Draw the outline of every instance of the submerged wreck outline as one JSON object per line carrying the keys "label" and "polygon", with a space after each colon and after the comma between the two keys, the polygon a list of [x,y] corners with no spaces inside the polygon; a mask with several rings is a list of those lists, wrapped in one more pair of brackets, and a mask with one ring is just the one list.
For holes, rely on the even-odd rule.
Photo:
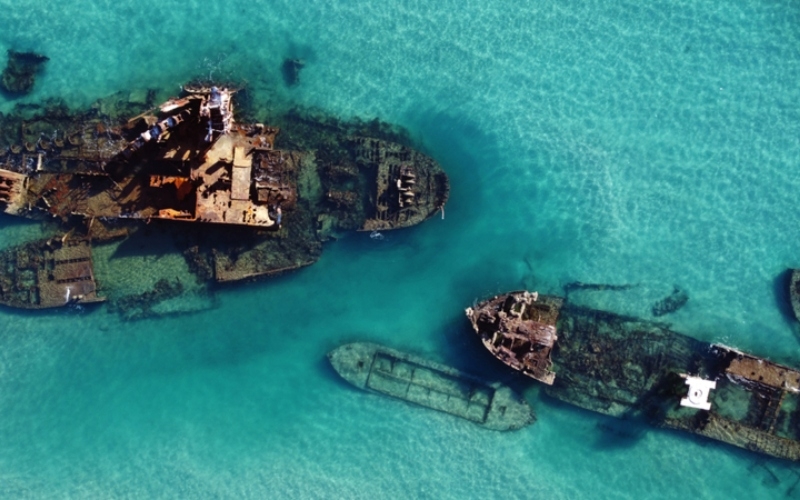
{"label": "submerged wreck outline", "polygon": [[451,367],[383,346],[366,342],[357,342],[341,345],[327,354],[331,365],[342,378],[359,389],[390,397],[459,417],[492,430],[515,430],[531,424],[535,421],[533,411],[527,402],[507,386],[497,383],[490,383]]}

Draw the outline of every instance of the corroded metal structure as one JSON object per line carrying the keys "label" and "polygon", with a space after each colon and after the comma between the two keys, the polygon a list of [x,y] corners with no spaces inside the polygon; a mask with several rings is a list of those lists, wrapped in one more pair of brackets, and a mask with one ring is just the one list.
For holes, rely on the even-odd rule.
{"label": "corroded metal structure", "polygon": [[[670,330],[664,325],[586,308],[572,306],[556,297],[539,296],[532,301],[534,294],[520,291],[497,296],[466,310],[475,331],[493,354],[508,365],[531,377],[545,382],[544,391],[551,396],[587,409],[618,417],[641,416],[657,426],[683,430],[763,453],[792,460],[800,460],[800,371],[722,345],[705,343]],[[542,302],[549,309],[558,308],[556,320],[552,314],[543,323],[554,326],[557,338],[548,349],[550,371],[544,379],[536,372],[528,369],[527,357],[540,346],[537,326],[542,323],[531,305]],[[526,304],[521,318],[514,313],[521,309],[520,304]],[[509,346],[508,350],[498,350],[494,345]],[[508,317],[516,317],[517,321],[507,322]]]}
{"label": "corroded metal structure", "polygon": [[477,309],[467,308],[467,313],[476,331],[480,332],[483,345],[496,357],[512,368],[549,385],[553,383],[556,374],[552,372],[551,352],[557,340],[556,324],[563,300],[557,297],[541,296],[535,293],[523,291],[495,297],[483,304]]}
{"label": "corroded metal structure", "polygon": [[[4,128],[19,127],[18,134],[3,130],[0,138],[10,138],[8,147],[0,151],[0,210],[12,215],[58,222],[65,244],[76,238],[87,248],[129,235],[150,222],[174,223],[187,264],[200,280],[228,282],[274,274],[313,263],[319,257],[322,243],[345,230],[381,231],[412,226],[442,210],[450,192],[447,177],[437,162],[386,135],[369,138],[340,123],[306,120],[298,130],[311,136],[306,141],[290,131],[289,144],[302,144],[303,150],[279,145],[279,127],[237,122],[234,110],[235,89],[212,86],[187,87],[182,95],[128,119],[122,114],[136,106],[123,106],[117,117],[103,112],[110,107],[103,101],[82,116],[57,107],[41,115],[24,118]],[[26,268],[6,266],[0,302],[17,307],[43,308],[99,299],[92,294],[71,294],[68,301],[47,298],[42,282],[19,278]],[[0,257],[8,263],[31,246],[8,249]]]}
{"label": "corroded metal structure", "polygon": [[331,365],[345,380],[361,389],[388,396],[460,417],[492,430],[515,430],[535,422],[531,407],[508,387],[495,383],[488,383],[450,367],[379,345],[368,343],[351,343],[339,347],[327,354]]}

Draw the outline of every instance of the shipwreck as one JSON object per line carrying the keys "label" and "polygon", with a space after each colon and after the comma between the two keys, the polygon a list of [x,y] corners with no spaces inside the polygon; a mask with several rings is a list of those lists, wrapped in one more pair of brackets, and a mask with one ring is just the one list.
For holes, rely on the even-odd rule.
{"label": "shipwreck", "polygon": [[450,367],[416,356],[372,343],[359,342],[340,346],[329,353],[328,358],[332,366],[342,378],[360,389],[394,398],[462,418],[488,429],[504,431],[518,429],[533,423],[535,419],[531,408],[526,401],[507,386],[497,383],[490,383]]}
{"label": "shipwreck", "polygon": [[[333,119],[319,120],[295,114],[283,121],[292,129],[281,143],[281,128],[257,123],[239,123],[234,109],[237,89],[222,86],[185,86],[182,94],[151,108],[152,94],[137,100],[144,111],[130,116],[137,106],[126,103],[113,114],[105,101],[83,113],[72,113],[59,107],[4,123],[0,140],[10,143],[0,151],[0,210],[8,214],[42,220],[57,226],[52,237],[0,251],[0,304],[24,308],[45,308],[105,300],[101,290],[113,284],[97,283],[92,260],[94,247],[131,236],[148,224],[169,224],[187,264],[198,282],[229,282],[262,277],[309,265],[318,259],[324,242],[347,230],[384,231],[413,226],[443,211],[450,191],[447,176],[436,161],[402,143],[402,137],[385,127],[357,127]],[[377,137],[363,134],[378,131]]]}
{"label": "shipwreck", "polygon": [[800,371],[723,345],[705,343],[673,331],[661,324],[572,305],[561,298],[524,291],[516,291],[494,297],[465,310],[470,323],[486,348],[498,359],[519,372],[544,384],[544,390],[550,396],[586,409],[617,417],[639,416],[657,426],[687,431],[750,450],[794,461],[800,460]]}

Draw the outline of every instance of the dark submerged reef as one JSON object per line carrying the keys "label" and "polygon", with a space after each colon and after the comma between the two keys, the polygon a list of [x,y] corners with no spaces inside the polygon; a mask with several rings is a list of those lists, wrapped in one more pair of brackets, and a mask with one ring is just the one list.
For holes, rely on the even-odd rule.
{"label": "dark submerged reef", "polygon": [[652,308],[652,314],[657,317],[672,313],[683,307],[688,302],[689,298],[687,293],[676,286],[675,286],[672,293],[670,295],[655,303]]}
{"label": "dark submerged reef", "polygon": [[13,50],[8,50],[8,62],[0,78],[0,82],[4,91],[13,95],[21,95],[29,93],[34,87],[36,76],[42,69],[44,64],[50,59],[46,56],[32,52],[17,52]]}

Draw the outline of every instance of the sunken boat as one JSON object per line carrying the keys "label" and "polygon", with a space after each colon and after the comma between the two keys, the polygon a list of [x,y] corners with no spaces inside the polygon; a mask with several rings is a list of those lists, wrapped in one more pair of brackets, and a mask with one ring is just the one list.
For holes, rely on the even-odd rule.
{"label": "sunken boat", "polygon": [[496,383],[489,383],[449,367],[409,354],[371,343],[353,343],[340,346],[329,353],[328,358],[334,369],[347,381],[358,388],[450,414],[470,421],[489,429],[502,431],[515,430],[533,423],[535,419],[531,407],[509,387]]}
{"label": "sunken boat", "polygon": [[661,324],[573,305],[560,298],[523,291],[516,291],[494,297],[465,310],[473,328],[490,352],[506,365],[544,384],[545,394],[589,410],[617,417],[640,417],[657,426],[686,431],[754,451],[794,461],[800,460],[800,371],[723,345],[706,343],[673,331]]}
{"label": "sunken boat", "polygon": [[[447,176],[436,161],[408,146],[402,135],[385,126],[354,124],[293,113],[281,119],[288,130],[260,123],[240,123],[235,112],[236,88],[198,84],[184,87],[182,93],[155,106],[155,94],[139,92],[136,97],[101,100],[87,112],[73,112],[54,104],[31,116],[0,117],[0,170],[0,210],[8,214],[44,221],[54,233],[37,243],[9,248],[0,252],[0,303],[14,307],[42,308],[101,301],[109,290],[115,303],[131,305],[144,316],[165,289],[169,298],[195,280],[208,292],[210,284],[254,279],[303,267],[318,260],[324,243],[349,230],[379,232],[413,226],[443,211],[450,190]],[[138,293],[148,303],[136,305],[136,297],[114,294],[117,277],[102,279],[93,269],[92,253],[100,246],[133,238],[128,248],[157,246],[140,238],[157,228],[175,239],[169,251],[182,254],[185,275],[162,276],[168,270],[129,270],[121,281],[133,281],[150,273],[159,285]],[[81,248],[80,266],[59,257],[66,249]],[[79,281],[87,292],[67,294]],[[62,242],[62,249],[41,250],[57,240]]]}

